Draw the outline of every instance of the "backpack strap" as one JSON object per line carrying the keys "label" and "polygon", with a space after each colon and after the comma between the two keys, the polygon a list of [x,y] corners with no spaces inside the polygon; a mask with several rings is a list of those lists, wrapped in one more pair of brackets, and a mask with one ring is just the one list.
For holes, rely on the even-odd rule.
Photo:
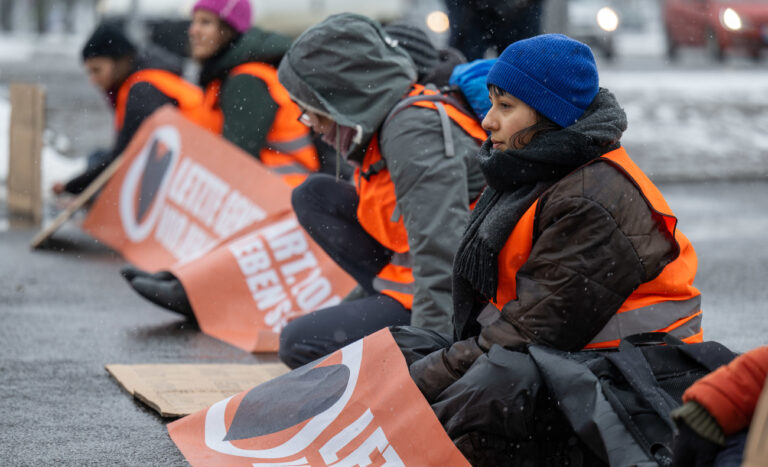
{"label": "backpack strap", "polygon": [[680,346],[680,351],[692,359],[711,372],[722,366],[731,362],[737,355],[737,354],[718,342],[702,342],[704,343],[690,344]]}
{"label": "backpack strap", "polygon": [[[604,354],[606,358],[615,366],[634,390],[638,397],[642,398],[656,413],[673,434],[677,431],[669,413],[679,405],[671,396],[661,389],[643,352],[628,340],[624,339],[620,343],[618,351]],[[649,453],[659,460],[669,457],[672,453],[671,446],[657,441],[648,446]],[[628,419],[627,424],[632,425],[632,421]]]}
{"label": "backpack strap", "polygon": [[386,166],[386,160],[383,158],[373,164],[371,164],[367,171],[360,171],[360,175],[367,181],[369,181],[371,176],[375,175],[382,171]]}
{"label": "backpack strap", "polygon": [[738,355],[720,343],[712,341],[692,344],[688,344],[677,337],[665,332],[647,332],[629,336],[624,339],[627,342],[634,345],[663,344],[678,346],[681,352],[692,359],[704,368],[711,372],[724,365],[729,363]]}
{"label": "backpack strap", "polygon": [[675,427],[668,413],[679,405],[660,388],[648,362],[640,349],[627,342],[622,349],[623,340],[617,352],[606,354],[606,358],[611,361],[636,391],[655,411],[674,432]]}
{"label": "backpack strap", "polygon": [[665,332],[645,332],[626,336],[623,340],[632,345],[653,345],[664,344],[676,346],[680,346],[685,345],[685,342],[673,335]]}
{"label": "backpack strap", "polygon": [[453,97],[440,93],[436,94],[428,94],[430,95],[421,94],[410,96],[398,102],[389,113],[385,119],[384,123],[385,125],[396,115],[401,111],[410,106],[416,102],[424,101],[445,103],[454,107],[462,113],[474,119],[478,119],[475,115],[466,109],[462,103]]}
{"label": "backpack strap", "polygon": [[[454,140],[451,130],[451,121],[445,108],[445,104],[450,105],[462,113],[474,119],[477,117],[474,114],[466,110],[462,104],[456,99],[439,92],[435,94],[419,94],[408,97],[398,102],[388,114],[383,125],[387,124],[400,112],[417,102],[426,101],[434,103],[440,119],[445,148],[446,157],[454,157],[456,153]],[[434,86],[430,85],[425,89],[437,90]]]}

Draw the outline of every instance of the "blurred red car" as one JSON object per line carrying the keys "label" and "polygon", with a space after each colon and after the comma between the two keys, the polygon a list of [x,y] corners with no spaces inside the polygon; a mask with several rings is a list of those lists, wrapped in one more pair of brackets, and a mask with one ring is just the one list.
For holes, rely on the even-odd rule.
{"label": "blurred red car", "polygon": [[662,0],[665,31],[667,36],[667,51],[670,58],[675,59],[680,46],[705,46],[714,58],[720,60],[724,58],[726,50],[738,48],[744,50],[755,59],[759,58],[762,48],[768,46],[768,0]]}

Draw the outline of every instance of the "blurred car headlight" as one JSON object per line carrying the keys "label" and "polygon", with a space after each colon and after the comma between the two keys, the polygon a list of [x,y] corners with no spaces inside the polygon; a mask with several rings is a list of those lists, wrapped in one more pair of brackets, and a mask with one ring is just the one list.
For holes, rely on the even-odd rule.
{"label": "blurred car headlight", "polygon": [[428,28],[432,31],[436,33],[441,33],[445,32],[449,29],[450,23],[449,19],[446,13],[438,10],[439,11],[434,11],[428,14],[426,18],[426,24]]}
{"label": "blurred car headlight", "polygon": [[596,19],[598,26],[603,30],[607,32],[613,32],[618,28],[619,24],[619,18],[616,12],[612,8],[608,7],[603,7],[597,12]]}
{"label": "blurred car headlight", "polygon": [[740,16],[736,11],[731,8],[727,8],[722,11],[721,17],[721,22],[724,27],[732,31],[738,31],[742,29],[743,25],[742,20]]}

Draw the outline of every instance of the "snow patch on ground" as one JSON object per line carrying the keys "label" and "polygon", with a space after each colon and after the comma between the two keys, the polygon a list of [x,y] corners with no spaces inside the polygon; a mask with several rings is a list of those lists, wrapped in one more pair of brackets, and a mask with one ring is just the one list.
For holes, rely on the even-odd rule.
{"label": "snow patch on ground", "polygon": [[619,71],[610,70],[601,72],[601,85],[612,90],[627,114],[629,124],[623,140],[631,155],[654,179],[671,180],[689,180],[743,178],[762,178],[768,176],[768,80],[760,79],[754,70],[728,70],[706,71],[699,70]]}

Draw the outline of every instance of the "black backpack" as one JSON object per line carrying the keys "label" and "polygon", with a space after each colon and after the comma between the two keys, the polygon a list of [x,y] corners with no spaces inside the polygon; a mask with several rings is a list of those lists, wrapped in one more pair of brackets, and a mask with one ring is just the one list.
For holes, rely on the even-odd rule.
{"label": "black backpack", "polygon": [[621,342],[617,350],[570,352],[563,352],[532,345],[529,350],[552,396],[558,403],[558,407],[580,439],[599,457],[611,465],[671,465],[672,459],[671,445],[675,427],[668,413],[680,405],[683,392],[695,381],[718,367],[731,361],[737,355],[717,342],[687,344],[666,333],[646,333],[628,337]]}

